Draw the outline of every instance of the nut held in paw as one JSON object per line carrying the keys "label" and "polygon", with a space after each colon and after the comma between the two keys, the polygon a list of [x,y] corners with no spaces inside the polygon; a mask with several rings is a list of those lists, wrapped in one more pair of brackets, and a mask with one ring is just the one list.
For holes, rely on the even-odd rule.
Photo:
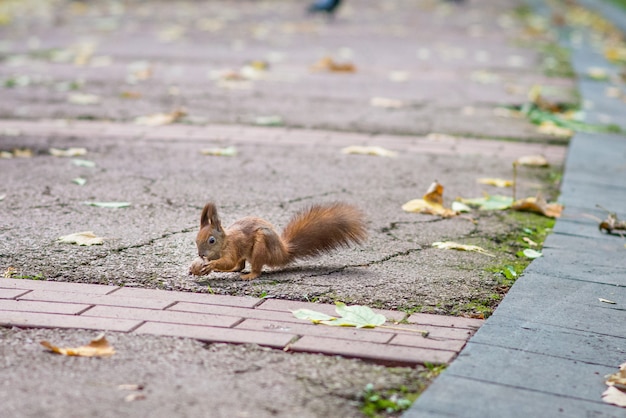
{"label": "nut held in paw", "polygon": [[190,273],[194,275],[201,275],[201,271],[202,267],[206,264],[205,260],[200,257],[197,257],[192,263],[190,267]]}

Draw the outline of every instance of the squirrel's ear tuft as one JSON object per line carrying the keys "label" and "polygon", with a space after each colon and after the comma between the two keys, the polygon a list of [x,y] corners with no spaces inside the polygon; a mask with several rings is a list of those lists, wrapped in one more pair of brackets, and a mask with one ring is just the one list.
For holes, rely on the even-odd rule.
{"label": "squirrel's ear tuft", "polygon": [[201,228],[210,225],[217,230],[221,230],[221,225],[215,204],[209,201],[204,207],[202,211],[200,224]]}

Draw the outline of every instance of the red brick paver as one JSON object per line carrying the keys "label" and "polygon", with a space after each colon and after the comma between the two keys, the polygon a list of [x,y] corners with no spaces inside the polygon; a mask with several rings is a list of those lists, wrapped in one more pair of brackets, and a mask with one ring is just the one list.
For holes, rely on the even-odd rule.
{"label": "red brick paver", "polygon": [[[211,342],[250,343],[297,352],[312,352],[353,357],[386,364],[409,365],[424,363],[449,363],[463,347],[468,339],[482,324],[482,320],[422,314],[415,314],[408,317],[402,312],[377,310],[389,320],[385,327],[362,329],[317,325],[295,318],[291,311],[305,308],[334,315],[334,306],[301,302],[168,291],[58,282],[9,279],[0,279],[0,325],[26,327],[77,328],[163,335],[192,338]],[[429,331],[429,337],[422,337],[420,330]]]}

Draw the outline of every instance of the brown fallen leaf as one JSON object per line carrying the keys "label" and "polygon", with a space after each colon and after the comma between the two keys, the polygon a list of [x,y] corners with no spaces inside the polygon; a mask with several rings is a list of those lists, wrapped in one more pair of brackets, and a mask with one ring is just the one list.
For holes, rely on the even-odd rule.
{"label": "brown fallen leaf", "polygon": [[351,73],[356,72],[356,67],[351,63],[338,63],[334,61],[331,57],[324,57],[311,67],[313,71],[345,72],[349,72]]}
{"label": "brown fallen leaf", "polygon": [[69,356],[96,357],[105,357],[112,356],[115,352],[112,346],[110,346],[103,333],[98,336],[87,345],[74,348],[64,348],[55,346],[47,341],[42,341],[39,343],[53,352],[59,354]]}
{"label": "brown fallen leaf", "polygon": [[15,267],[9,266],[5,271],[3,275],[3,278],[10,278],[17,274],[17,270]]}
{"label": "brown fallen leaf", "polygon": [[626,363],[624,363],[619,366],[619,371],[610,375],[606,376],[605,384],[609,386],[606,391],[601,395],[604,402],[622,407],[626,407]]}
{"label": "brown fallen leaf", "polygon": [[445,218],[457,216],[458,212],[443,206],[443,191],[444,189],[442,185],[435,181],[431,185],[422,199],[414,199],[404,204],[402,207],[403,211],[417,213],[437,215]]}
{"label": "brown fallen leaf", "polygon": [[554,218],[560,217],[563,210],[563,205],[556,203],[547,203],[541,195],[518,200],[513,203],[512,209],[518,211],[525,211],[538,213],[547,217]]}
{"label": "brown fallen leaf", "polygon": [[186,112],[182,110],[178,109],[168,113],[159,113],[145,116],[137,117],[135,120],[135,124],[149,126],[159,126],[173,123],[185,116]]}
{"label": "brown fallen leaf", "polygon": [[626,390],[626,363],[624,363],[619,366],[620,370],[617,372],[607,376],[606,384],[610,386],[614,386],[622,390]]}

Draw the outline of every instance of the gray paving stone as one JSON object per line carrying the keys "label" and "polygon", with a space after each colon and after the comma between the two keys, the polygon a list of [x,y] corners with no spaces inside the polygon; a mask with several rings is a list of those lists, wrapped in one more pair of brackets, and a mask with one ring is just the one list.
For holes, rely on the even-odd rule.
{"label": "gray paving stone", "polygon": [[452,375],[505,385],[592,401],[599,401],[602,393],[605,389],[604,376],[615,371],[617,366],[611,367],[527,352],[521,350],[477,344],[470,342],[459,356],[459,361],[453,362],[447,371]]}
{"label": "gray paving stone", "polygon": [[485,418],[496,417],[519,418],[539,417],[584,418],[592,417],[615,418],[624,418],[624,413],[623,409],[603,403],[597,400],[591,401],[583,400],[568,396],[562,396],[529,389],[486,382],[471,378],[459,377],[451,374],[446,371],[436,380],[426,392],[421,395],[418,402],[402,416],[406,418],[440,417]]}
{"label": "gray paving stone", "polygon": [[514,349],[590,363],[599,363],[609,367],[620,364],[626,356],[626,339],[622,337],[616,337],[588,331],[580,331],[562,327],[554,326],[522,319],[512,318],[504,314],[500,315],[496,314],[482,327],[472,339],[473,343]]}
{"label": "gray paving stone", "polygon": [[[626,304],[626,293],[622,287],[579,280],[573,280],[533,273],[521,276],[496,311],[514,318],[540,323],[569,328],[574,330],[589,331],[624,338],[626,334],[623,324],[626,324],[626,312],[623,308]],[[600,302],[598,298],[602,298],[614,301],[615,305]]]}

